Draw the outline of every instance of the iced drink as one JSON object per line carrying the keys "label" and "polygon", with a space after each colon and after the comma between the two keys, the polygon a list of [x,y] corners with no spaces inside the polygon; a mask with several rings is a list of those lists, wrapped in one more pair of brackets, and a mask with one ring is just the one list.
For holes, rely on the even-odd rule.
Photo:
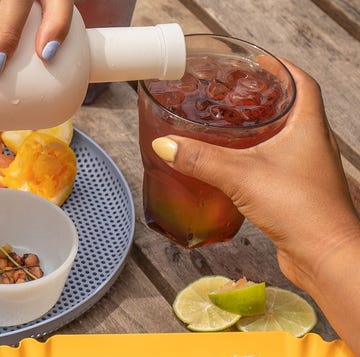
{"label": "iced drink", "polygon": [[165,164],[153,151],[151,143],[156,138],[170,134],[185,136],[227,147],[238,148],[250,147],[268,139],[281,130],[285,124],[287,114],[293,103],[295,96],[295,85],[289,72],[279,61],[268,53],[251,44],[227,37],[208,35],[194,35],[186,37],[187,53],[187,63],[186,72],[182,79],[177,81],[165,81],[153,80],[141,82],[139,88],[139,136],[141,152],[144,167],[143,196],[144,213],[148,226],[186,248],[197,247],[225,241],[234,237],[240,228],[244,218],[226,195],[216,188],[196,179],[180,174]]}

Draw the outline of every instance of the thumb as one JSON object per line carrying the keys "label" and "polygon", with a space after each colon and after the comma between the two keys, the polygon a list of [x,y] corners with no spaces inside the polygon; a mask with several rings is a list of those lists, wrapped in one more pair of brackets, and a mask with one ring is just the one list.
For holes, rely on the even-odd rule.
{"label": "thumb", "polygon": [[[167,163],[171,167],[184,174],[198,179],[220,189],[226,194],[232,198],[234,186],[238,186],[242,179],[239,175],[245,174],[247,171],[246,167],[251,166],[247,160],[247,153],[244,149],[242,155],[234,154],[235,149],[223,147],[184,137],[172,135],[158,138],[153,141],[152,146],[157,155]],[[239,166],[245,169],[239,171]],[[239,148],[235,150],[239,153]]]}

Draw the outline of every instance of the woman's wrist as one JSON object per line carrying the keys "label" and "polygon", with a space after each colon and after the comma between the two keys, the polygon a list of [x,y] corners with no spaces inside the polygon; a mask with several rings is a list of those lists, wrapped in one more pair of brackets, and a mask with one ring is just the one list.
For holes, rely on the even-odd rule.
{"label": "woman's wrist", "polygon": [[[318,289],[319,281],[324,283],[328,282],[333,283],[336,278],[342,279],[351,278],[344,274],[349,268],[353,270],[359,262],[360,256],[360,225],[359,220],[352,222],[348,222],[342,226],[341,231],[334,231],[333,235],[328,238],[330,242],[324,245],[323,251],[318,251],[318,258],[313,262],[311,271],[312,277],[307,288],[310,292],[314,292]],[[351,265],[356,262],[358,263],[355,265]]]}
{"label": "woman's wrist", "polygon": [[332,225],[330,223],[327,229],[316,227],[312,230],[308,230],[297,236],[297,239],[290,239],[293,243],[291,247],[287,246],[286,249],[281,249],[281,244],[277,243],[278,249],[278,258],[280,267],[285,276],[296,285],[310,294],[313,295],[318,287],[319,283],[322,279],[332,279],[344,268],[349,264],[349,259],[360,260],[360,221],[356,214],[352,212],[346,216],[339,218],[337,223]]}
{"label": "woman's wrist", "polygon": [[[303,282],[303,287],[315,301],[326,316],[328,320],[338,334],[349,346],[356,354],[360,353],[360,341],[358,337],[358,332],[360,329],[360,272],[359,268],[360,250],[360,225],[358,220],[355,224],[344,228],[343,234],[337,238],[338,244],[333,249],[322,256],[313,272],[313,276]],[[351,315],[351,323],[348,322]]]}

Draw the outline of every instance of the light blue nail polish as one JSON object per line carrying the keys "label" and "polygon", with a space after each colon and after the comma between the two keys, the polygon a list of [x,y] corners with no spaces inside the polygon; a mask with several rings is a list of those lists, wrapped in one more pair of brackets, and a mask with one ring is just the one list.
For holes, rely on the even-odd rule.
{"label": "light blue nail polish", "polygon": [[6,53],[2,52],[0,52],[0,73],[2,72],[5,66],[6,61],[7,57]]}
{"label": "light blue nail polish", "polygon": [[52,59],[56,53],[58,48],[60,45],[61,44],[57,41],[49,41],[45,46],[42,52],[42,56],[45,61],[48,61]]}

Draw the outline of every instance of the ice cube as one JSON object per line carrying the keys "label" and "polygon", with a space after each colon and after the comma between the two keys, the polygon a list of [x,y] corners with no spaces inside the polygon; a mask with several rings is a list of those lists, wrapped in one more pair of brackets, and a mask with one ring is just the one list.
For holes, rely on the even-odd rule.
{"label": "ice cube", "polygon": [[280,86],[278,84],[274,83],[263,91],[261,94],[261,104],[273,104],[278,101],[281,100],[282,95],[282,91]]}
{"label": "ice cube", "polygon": [[148,84],[148,88],[151,93],[162,93],[167,91],[168,89],[167,81],[153,80]]}
{"label": "ice cube", "polygon": [[167,91],[169,92],[157,93],[153,93],[154,98],[158,100],[162,105],[168,108],[172,106],[175,106],[180,104],[184,101],[185,97],[184,93],[179,91]]}
{"label": "ice cube", "polygon": [[170,82],[171,85],[185,92],[194,92],[198,87],[198,82],[199,82],[195,77],[188,73],[185,73],[183,77],[179,80],[173,81]]}
{"label": "ice cube", "polygon": [[237,84],[237,86],[241,86],[245,88],[249,91],[256,92],[261,92],[267,88],[267,84],[265,81],[258,77],[256,77],[252,75],[248,75],[247,77],[238,79]]}
{"label": "ice cube", "polygon": [[211,118],[212,116],[213,120],[220,121],[225,121],[232,124],[239,125],[242,123],[242,119],[240,114],[238,110],[234,106],[220,105],[215,105],[210,108]]}
{"label": "ice cube", "polygon": [[231,104],[238,106],[255,106],[260,104],[260,98],[258,93],[250,92],[244,89],[239,88],[239,91],[237,87],[235,90],[230,91],[227,98]]}
{"label": "ice cube", "polygon": [[235,87],[239,79],[243,79],[247,77],[248,75],[245,71],[241,70],[238,69],[229,73],[226,77],[225,81],[228,86],[231,87]]}
{"label": "ice cube", "polygon": [[228,93],[229,92],[229,88],[224,84],[214,79],[212,79],[207,88],[207,93],[210,98],[216,101],[219,101],[224,99]]}
{"label": "ice cube", "polygon": [[195,105],[196,109],[200,112],[207,110],[209,107],[210,106],[214,104],[214,103],[207,99],[201,98],[196,100]]}
{"label": "ice cube", "polygon": [[240,115],[240,116],[244,123],[245,122],[258,122],[258,120],[253,114],[251,109],[245,108],[243,108],[239,111]]}
{"label": "ice cube", "polygon": [[273,105],[259,105],[252,108],[251,109],[251,117],[256,119],[262,122],[268,120],[273,117],[275,116],[275,109]]}
{"label": "ice cube", "polygon": [[207,58],[203,58],[200,62],[199,59],[194,60],[188,59],[187,71],[195,77],[195,78],[203,80],[209,80],[209,81],[216,78],[218,71],[218,65]]}

